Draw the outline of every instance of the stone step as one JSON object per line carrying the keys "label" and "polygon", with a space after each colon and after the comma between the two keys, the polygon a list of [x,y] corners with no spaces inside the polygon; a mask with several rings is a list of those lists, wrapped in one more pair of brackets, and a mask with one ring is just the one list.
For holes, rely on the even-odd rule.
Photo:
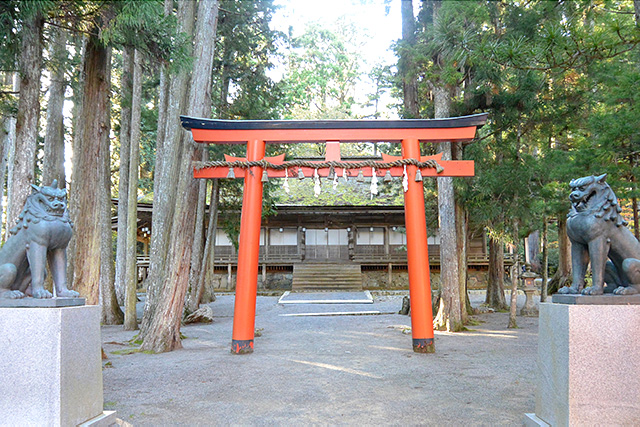
{"label": "stone step", "polygon": [[294,266],[292,288],[295,291],[324,291],[337,290],[341,291],[362,289],[362,275],[360,265],[348,264],[328,264],[298,264]]}

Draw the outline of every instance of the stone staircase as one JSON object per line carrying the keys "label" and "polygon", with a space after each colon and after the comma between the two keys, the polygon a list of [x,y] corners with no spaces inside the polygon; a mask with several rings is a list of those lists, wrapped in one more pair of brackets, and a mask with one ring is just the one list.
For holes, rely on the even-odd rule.
{"label": "stone staircase", "polygon": [[297,292],[340,291],[346,292],[362,291],[362,279],[361,266],[357,264],[311,264],[303,263],[294,265],[292,286],[292,291]]}

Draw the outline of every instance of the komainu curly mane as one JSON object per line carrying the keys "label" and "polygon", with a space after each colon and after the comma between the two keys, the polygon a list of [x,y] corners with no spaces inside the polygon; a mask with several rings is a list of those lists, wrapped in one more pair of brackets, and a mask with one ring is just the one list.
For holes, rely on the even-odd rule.
{"label": "komainu curly mane", "polygon": [[[618,203],[617,198],[610,186],[606,182],[602,182],[596,189],[597,194],[593,195],[589,195],[588,202],[595,196],[595,206],[592,205],[595,210],[594,216],[597,218],[602,218],[606,221],[612,221],[618,226],[627,226],[628,223],[620,214],[622,210]],[[572,190],[592,186],[596,183],[597,179],[594,175],[573,180],[569,183]],[[571,209],[568,215],[571,218],[579,214],[575,204],[573,202]]]}
{"label": "komainu curly mane", "polygon": [[[580,293],[594,295],[610,292],[621,295],[634,294],[640,292],[640,243],[626,227],[627,223],[620,214],[622,210],[613,191],[605,181],[607,175],[589,176],[570,181],[571,192],[569,198],[572,204],[567,221],[567,232],[572,244],[571,250],[573,283],[560,289],[558,293]],[[584,288],[584,279],[590,263],[592,274],[592,286]]]}
{"label": "komainu curly mane", "polygon": [[18,222],[16,226],[9,230],[11,235],[15,235],[22,229],[27,229],[30,224],[38,224],[41,220],[48,221],[60,221],[73,227],[67,208],[63,210],[57,210],[50,207],[46,204],[41,202],[46,198],[61,199],[67,198],[65,190],[51,187],[42,186],[39,191],[33,194],[28,197],[24,207],[18,218]]}

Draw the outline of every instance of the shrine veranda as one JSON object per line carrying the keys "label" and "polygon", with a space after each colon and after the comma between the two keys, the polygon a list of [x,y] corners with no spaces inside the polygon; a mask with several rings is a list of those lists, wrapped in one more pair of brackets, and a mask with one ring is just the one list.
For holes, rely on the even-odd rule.
{"label": "shrine veranda", "polygon": [[[474,175],[474,161],[442,160],[442,154],[431,156],[420,156],[420,142],[473,141],[477,129],[486,123],[487,113],[469,116],[441,119],[384,120],[273,121],[244,121],[204,119],[181,116],[182,126],[191,132],[195,143],[246,144],[247,158],[225,156],[225,161],[215,161],[195,165],[194,178],[231,178],[244,179],[232,341],[232,352],[238,354],[253,353],[258,275],[263,182],[271,178],[282,178],[307,177],[314,179],[318,192],[320,177],[336,180],[340,177],[372,177],[371,192],[376,194],[378,178],[403,177],[405,223],[407,238],[407,253],[413,346],[415,352],[427,353],[435,351],[432,315],[427,236],[424,206],[423,177],[462,177]],[[340,158],[340,142],[389,142],[402,143],[402,156],[383,155],[382,161],[347,162]],[[266,143],[303,143],[307,142],[326,143],[326,156],[324,161],[284,161],[284,154],[273,157],[265,157]]]}

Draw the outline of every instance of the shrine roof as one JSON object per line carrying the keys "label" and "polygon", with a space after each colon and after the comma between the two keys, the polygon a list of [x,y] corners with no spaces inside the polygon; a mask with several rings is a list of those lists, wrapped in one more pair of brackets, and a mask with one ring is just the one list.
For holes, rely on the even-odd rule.
{"label": "shrine roof", "polygon": [[435,129],[473,127],[480,128],[486,123],[488,113],[481,113],[473,115],[457,117],[436,119],[410,119],[388,120],[226,120],[197,118],[185,116],[180,116],[182,126],[186,129],[231,130],[326,130],[349,129]]}

